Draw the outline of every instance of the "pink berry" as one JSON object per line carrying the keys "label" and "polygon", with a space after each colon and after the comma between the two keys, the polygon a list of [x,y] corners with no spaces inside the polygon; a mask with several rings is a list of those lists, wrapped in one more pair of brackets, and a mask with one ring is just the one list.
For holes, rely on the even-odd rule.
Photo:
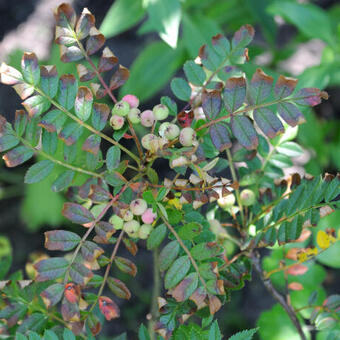
{"label": "pink berry", "polygon": [[166,106],[162,104],[158,104],[153,108],[153,112],[157,120],[163,120],[167,118],[169,114],[169,110]]}
{"label": "pink berry", "polygon": [[124,101],[128,103],[130,107],[130,108],[134,108],[138,107],[139,103],[139,99],[134,95],[130,94],[125,95],[122,99],[122,101]]}
{"label": "pink berry", "polygon": [[189,127],[185,127],[187,128],[183,128],[180,133],[179,138],[180,143],[184,146],[192,146],[196,138],[196,134],[195,130]]}
{"label": "pink berry", "polygon": [[135,199],[137,200],[133,200],[130,204],[130,209],[133,214],[137,216],[139,216],[143,214],[146,210],[147,208],[147,204],[145,200],[141,199]]}
{"label": "pink berry", "polygon": [[123,116],[127,116],[130,110],[130,105],[125,101],[121,101],[117,102],[112,110],[112,114],[114,115]]}
{"label": "pink berry", "polygon": [[154,212],[153,214],[152,208],[149,208],[143,213],[142,218],[143,223],[148,224],[152,224],[155,220],[157,216]]}
{"label": "pink berry", "polygon": [[114,130],[118,130],[122,128],[124,124],[124,117],[116,115],[113,115],[110,120],[110,124]]}
{"label": "pink berry", "polygon": [[146,127],[151,127],[154,123],[156,119],[154,114],[153,111],[149,110],[146,110],[141,113],[141,124]]}

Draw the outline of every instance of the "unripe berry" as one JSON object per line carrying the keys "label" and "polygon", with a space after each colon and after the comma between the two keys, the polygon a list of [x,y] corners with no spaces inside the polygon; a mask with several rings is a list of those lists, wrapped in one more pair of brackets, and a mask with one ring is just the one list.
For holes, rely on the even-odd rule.
{"label": "unripe berry", "polygon": [[184,146],[192,146],[195,140],[196,136],[196,132],[192,128],[188,127],[184,128],[183,128],[180,133],[179,138],[180,143]]}
{"label": "unripe berry", "polygon": [[133,220],[133,216],[134,217],[132,212],[128,209],[126,209],[126,210],[122,212],[123,220],[127,222]]}
{"label": "unripe berry", "polygon": [[179,128],[176,124],[170,124],[170,125],[166,130],[164,136],[166,138],[169,140],[172,140],[178,137],[180,133],[180,129]]}
{"label": "unripe berry", "polygon": [[233,194],[229,194],[229,195],[219,198],[217,202],[220,207],[224,209],[227,209],[231,207],[235,204],[235,196]]}
{"label": "unripe berry", "polygon": [[179,127],[177,125],[167,122],[165,122],[161,124],[159,128],[159,134],[161,137],[165,137],[168,140],[172,140],[179,136],[180,131]]}
{"label": "unripe berry", "polygon": [[154,114],[153,111],[149,110],[146,110],[141,113],[141,124],[145,127],[151,127],[154,123],[156,119]]}
{"label": "unripe berry", "polygon": [[140,239],[147,239],[150,234],[152,230],[153,229],[151,224],[143,224],[138,231],[138,235]]}
{"label": "unripe berry", "polygon": [[133,214],[137,216],[139,216],[143,214],[146,210],[147,208],[147,204],[145,200],[141,199],[134,199],[130,204],[130,209]]}
{"label": "unripe berry", "polygon": [[244,189],[240,194],[240,196],[241,204],[245,206],[249,206],[254,204],[256,200],[256,198],[255,194],[252,190],[248,189]]}
{"label": "unripe berry", "polygon": [[112,114],[114,115],[123,116],[127,116],[130,110],[130,104],[125,101],[121,101],[117,102],[112,110]]}
{"label": "unripe berry", "polygon": [[152,224],[155,220],[157,216],[154,212],[153,214],[152,208],[149,208],[143,213],[142,218],[143,223],[148,224]]}
{"label": "unripe berry", "polygon": [[141,120],[141,111],[137,108],[132,108],[129,113],[128,115],[128,119],[130,120],[132,124],[139,124]]}
{"label": "unripe berry", "polygon": [[154,148],[154,143],[157,142],[158,138],[158,137],[152,134],[148,134],[144,136],[143,136],[141,140],[142,144],[142,145],[146,150],[150,150]]}
{"label": "unripe berry", "polygon": [[159,128],[158,132],[161,137],[164,137],[165,133],[165,132],[170,125],[172,123],[166,122],[165,122],[161,124]]}
{"label": "unripe berry", "polygon": [[132,221],[125,222],[123,228],[124,231],[131,237],[138,237],[138,231],[140,227],[140,223],[139,222],[135,220],[130,220]]}
{"label": "unripe berry", "polygon": [[129,104],[130,108],[134,108],[138,107],[139,103],[139,99],[134,95],[130,94],[125,95],[122,99],[122,101],[127,102]]}
{"label": "unripe berry", "polygon": [[153,108],[153,112],[157,120],[163,120],[167,118],[169,114],[169,110],[166,106],[162,104],[158,104]]}
{"label": "unripe berry", "polygon": [[116,115],[113,115],[110,120],[110,124],[111,126],[114,130],[118,130],[122,128],[125,122],[124,117]]}
{"label": "unripe berry", "polygon": [[123,228],[123,226],[124,222],[122,218],[117,215],[113,215],[113,217],[112,215],[109,221],[113,226],[116,230],[119,230]]}

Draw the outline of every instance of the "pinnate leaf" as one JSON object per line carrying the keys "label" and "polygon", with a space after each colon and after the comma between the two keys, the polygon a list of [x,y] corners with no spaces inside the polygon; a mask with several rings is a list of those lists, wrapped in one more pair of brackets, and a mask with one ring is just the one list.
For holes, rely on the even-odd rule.
{"label": "pinnate leaf", "polygon": [[233,133],[236,138],[240,143],[244,147],[249,150],[256,149],[256,148],[258,144],[258,137],[256,131],[253,126],[249,118],[245,116],[236,116],[231,118],[231,128]]}
{"label": "pinnate leaf", "polygon": [[115,278],[109,277],[108,276],[107,283],[109,288],[117,297],[129,300],[131,296],[131,294],[129,290],[123,282]]}
{"label": "pinnate leaf", "polygon": [[183,69],[187,78],[190,83],[197,86],[201,86],[205,83],[206,75],[202,68],[193,61],[189,60],[184,64]]}
{"label": "pinnate leaf", "polygon": [[305,122],[305,119],[303,115],[300,111],[294,104],[286,102],[281,102],[280,104],[279,102],[277,109],[279,114],[283,119],[286,123],[293,127],[294,127]]}
{"label": "pinnate leaf", "polygon": [[179,243],[175,240],[169,243],[164,247],[160,253],[159,258],[159,263],[160,271],[164,271],[167,270],[179,254],[180,247]]}
{"label": "pinnate leaf", "polygon": [[85,225],[87,224],[91,224],[95,219],[91,212],[81,205],[74,203],[68,203],[70,202],[66,203],[65,202],[62,213],[65,217],[73,222],[73,223]]}
{"label": "pinnate leaf", "polygon": [[106,125],[106,123],[110,113],[110,109],[109,108],[106,104],[102,103],[95,103],[93,104],[92,117],[92,124],[95,129],[99,131],[103,130]]}
{"label": "pinnate leaf", "polygon": [[38,60],[35,54],[29,52],[25,52],[22,58],[21,63],[22,73],[24,78],[29,84],[36,85],[39,83],[40,79],[40,69],[38,64]]}
{"label": "pinnate leaf", "polygon": [[226,124],[222,123],[218,123],[218,124],[213,125],[209,128],[209,132],[213,145],[221,152],[231,147],[232,145],[231,141],[230,141],[228,129],[227,130]]}
{"label": "pinnate leaf", "polygon": [[97,134],[92,134],[86,139],[82,147],[82,150],[86,151],[94,155],[98,155],[99,149],[100,151],[100,146],[101,140],[100,136],[96,135]]}
{"label": "pinnate leaf", "polygon": [[223,98],[225,106],[228,112],[232,113],[242,106],[245,101],[246,95],[246,81],[244,77],[234,77],[227,80],[225,87],[223,91]]}
{"label": "pinnate leaf", "polygon": [[250,25],[244,25],[236,32],[235,33],[232,40],[232,47],[233,49],[246,47],[253,39],[255,33],[254,28]]}
{"label": "pinnate leaf", "polygon": [[57,100],[59,104],[66,108],[68,110],[72,108],[74,106],[78,88],[77,80],[76,79],[73,75],[69,74],[67,75],[63,75],[60,77],[59,84],[59,90]]}
{"label": "pinnate leaf", "polygon": [[120,64],[118,70],[114,73],[110,80],[110,89],[113,90],[118,88],[125,84],[125,83],[128,79],[130,75],[130,73],[128,69],[121,65]]}
{"label": "pinnate leaf", "polygon": [[76,262],[71,265],[70,270],[69,272],[70,276],[75,283],[82,285],[86,285],[90,280],[93,276],[93,274],[91,270],[90,270],[85,266],[81,263],[78,263]]}
{"label": "pinnate leaf", "polygon": [[25,162],[31,158],[34,154],[32,150],[25,146],[19,146],[14,149],[11,150],[4,155],[3,158],[7,167],[15,167]]}
{"label": "pinnate leaf", "polygon": [[215,119],[220,112],[221,111],[222,101],[221,96],[219,91],[215,90],[209,92],[205,91],[202,94],[202,107],[203,111],[207,118],[211,119]]}
{"label": "pinnate leaf", "polygon": [[51,250],[58,250],[67,251],[71,250],[80,242],[81,238],[75,233],[63,230],[52,230],[54,231],[49,231],[44,233],[45,237],[45,245],[46,249]]}
{"label": "pinnate leaf", "polygon": [[285,98],[292,94],[297,84],[298,80],[293,78],[289,78],[282,75],[280,75],[276,83],[274,88],[274,92],[277,98],[282,99],[280,98]]}
{"label": "pinnate leaf", "polygon": [[178,302],[182,302],[188,299],[193,293],[196,289],[198,285],[198,275],[195,271],[195,273],[191,273],[184,278],[171,292],[171,294],[176,301]]}
{"label": "pinnate leaf", "polygon": [[93,26],[94,27],[91,27],[89,32],[90,36],[87,40],[86,45],[86,51],[88,55],[91,55],[95,53],[103,46],[105,42],[105,38],[103,34],[99,33],[101,32]]}
{"label": "pinnate leaf", "polygon": [[30,167],[26,173],[25,178],[25,183],[30,184],[39,182],[46,178],[53,170],[54,166],[53,162],[49,160],[42,160],[35,164]]}
{"label": "pinnate leaf", "polygon": [[254,335],[257,331],[258,330],[256,327],[255,329],[245,330],[237,333],[228,339],[231,340],[252,340],[252,339]]}
{"label": "pinnate leaf", "polygon": [[84,86],[80,86],[82,87],[79,87],[74,106],[76,115],[83,121],[85,121],[90,117],[92,108],[93,98],[92,92],[86,87]]}
{"label": "pinnate leaf", "polygon": [[83,56],[82,52],[79,47],[75,46],[71,46],[67,47],[63,45],[61,45],[60,48],[60,58],[63,62],[67,63],[81,60],[82,58],[83,60]]}
{"label": "pinnate leaf", "polygon": [[60,283],[56,283],[52,285],[51,285],[40,294],[47,308],[51,308],[50,307],[55,305],[61,300],[64,293],[64,285]]}
{"label": "pinnate leaf", "polygon": [[56,257],[52,258],[44,259],[34,265],[34,267],[38,272],[38,276],[37,274],[36,280],[40,282],[42,281],[53,280],[57,278],[62,277],[66,272],[68,265],[69,264],[67,260],[61,257]]}
{"label": "pinnate leaf", "polygon": [[116,146],[111,146],[107,152],[106,159],[106,163],[108,171],[112,171],[117,168],[120,162],[121,154],[121,153],[120,149]]}
{"label": "pinnate leaf", "polygon": [[273,77],[269,76],[262,71],[261,69],[257,69],[253,76],[251,80],[249,91],[250,97],[253,103],[256,105],[264,102],[265,99],[270,95],[272,87],[273,81]]}
{"label": "pinnate leaf", "polygon": [[191,93],[191,89],[187,82],[182,78],[174,78],[171,82],[171,89],[175,96],[181,100],[186,101],[187,101],[190,99]]}
{"label": "pinnate leaf", "polygon": [[136,276],[137,272],[137,268],[135,264],[130,260],[125,258],[116,256],[114,261],[118,268],[123,272],[128,274],[132,276]]}
{"label": "pinnate leaf", "polygon": [[84,8],[80,17],[77,22],[75,31],[77,36],[79,40],[81,40],[85,38],[89,35],[90,31],[90,29],[94,26],[95,22],[95,18],[87,8]]}
{"label": "pinnate leaf", "polygon": [[165,276],[164,281],[164,285],[166,289],[169,289],[174,287],[185,277],[189,270],[191,265],[189,258],[185,255],[177,259],[170,267]]}
{"label": "pinnate leaf", "polygon": [[253,114],[254,119],[259,128],[261,129],[264,134],[270,138],[273,138],[279,134],[284,132],[284,128],[280,120],[274,113],[271,109],[264,107],[263,108],[255,110]]}
{"label": "pinnate leaf", "polygon": [[43,96],[39,95],[35,95],[26,99],[22,104],[25,108],[31,117],[34,116],[38,116],[47,111],[51,105],[51,103]]}
{"label": "pinnate leaf", "polygon": [[75,173],[75,172],[71,170],[67,170],[58,176],[58,178],[53,182],[51,187],[54,192],[58,192],[62,191],[70,186],[74,177]]}

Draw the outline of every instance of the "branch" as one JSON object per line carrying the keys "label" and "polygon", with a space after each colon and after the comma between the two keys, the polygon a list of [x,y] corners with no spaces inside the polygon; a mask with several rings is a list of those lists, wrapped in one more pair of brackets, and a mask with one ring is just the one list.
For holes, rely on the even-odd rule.
{"label": "branch", "polygon": [[108,262],[103,279],[103,281],[101,285],[97,294],[97,297],[95,301],[90,308],[87,315],[91,314],[90,313],[95,307],[98,302],[99,298],[101,295],[104,289],[107,279],[109,275],[112,264],[115,258],[120,244],[122,240],[122,238],[124,234],[124,230],[122,230],[118,238],[110,258],[109,264]]}
{"label": "branch", "polygon": [[95,134],[106,140],[112,144],[117,146],[123,151],[136,161],[137,164],[141,164],[139,158],[126,148],[118,142],[103,133],[99,131],[98,131],[90,125],[87,124],[80,119],[50,97],[40,89],[35,87],[35,91],[44,97],[49,101],[57,108],[61,111],[63,112],[70,118],[76,122],[83,127]]}
{"label": "branch", "polygon": [[265,287],[268,291],[279,304],[284,308],[287,313],[293,324],[297,330],[300,336],[301,340],[307,340],[307,339],[301,327],[301,325],[291,305],[289,305],[282,295],[276,290],[272,283],[270,279],[267,279],[264,277],[260,261],[260,257],[258,253],[253,253],[251,258],[255,269],[259,276]]}
{"label": "branch", "polygon": [[42,150],[32,146],[30,143],[21,137],[17,135],[15,136],[26,146],[34,151],[34,152],[39,154],[45,158],[59,165],[69,169],[75,171],[92,176],[98,178],[102,178],[103,176],[102,175],[88,170],[65,163],[59,160],[54,158],[50,155],[46,153]]}

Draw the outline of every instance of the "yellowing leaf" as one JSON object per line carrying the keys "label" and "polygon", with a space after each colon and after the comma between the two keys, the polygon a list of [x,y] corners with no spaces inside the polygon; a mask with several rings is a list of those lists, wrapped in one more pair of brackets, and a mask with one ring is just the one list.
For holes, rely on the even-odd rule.
{"label": "yellowing leaf", "polygon": [[325,231],[321,230],[317,232],[317,237],[316,241],[318,246],[323,249],[327,249],[330,245],[330,238],[328,234]]}
{"label": "yellowing leaf", "polygon": [[179,200],[178,198],[172,198],[174,199],[170,199],[168,202],[168,204],[173,206],[178,210],[182,210],[182,205]]}

